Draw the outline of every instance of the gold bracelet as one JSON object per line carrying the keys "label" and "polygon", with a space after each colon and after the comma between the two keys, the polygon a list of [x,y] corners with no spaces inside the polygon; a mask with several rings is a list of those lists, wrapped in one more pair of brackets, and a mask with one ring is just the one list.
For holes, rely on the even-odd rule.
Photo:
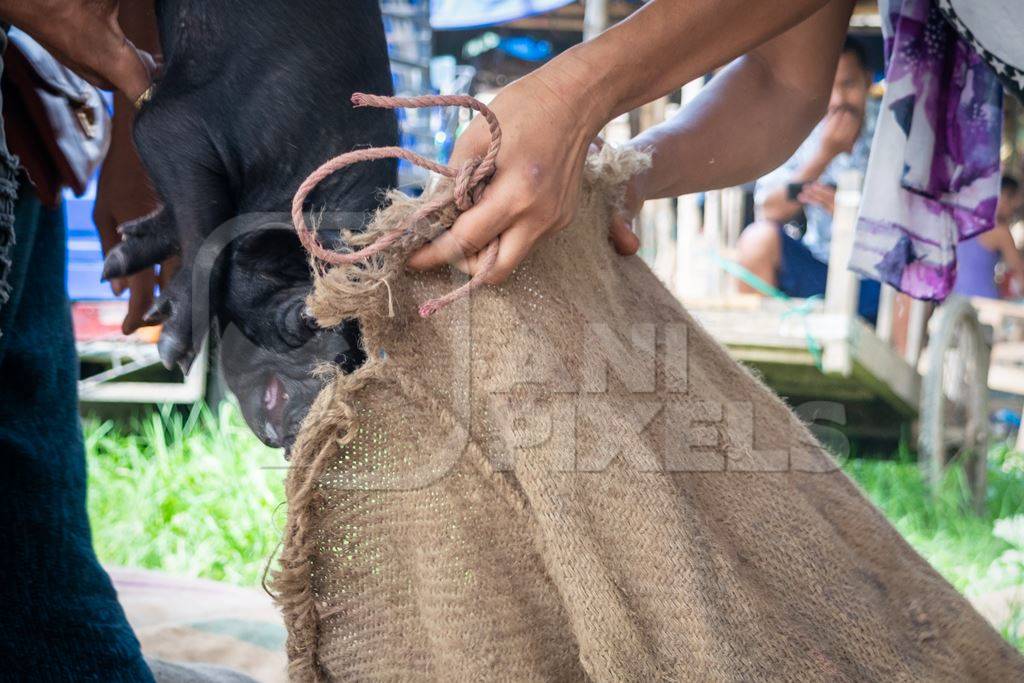
{"label": "gold bracelet", "polygon": [[151,99],[153,92],[153,86],[151,85],[135,100],[134,105],[136,109],[140,109],[143,105]]}

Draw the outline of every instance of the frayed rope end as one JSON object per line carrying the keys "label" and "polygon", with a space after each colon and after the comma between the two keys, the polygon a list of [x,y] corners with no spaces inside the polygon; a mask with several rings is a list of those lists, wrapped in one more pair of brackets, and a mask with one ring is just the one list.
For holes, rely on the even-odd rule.
{"label": "frayed rope end", "polygon": [[419,315],[423,318],[428,318],[446,305],[446,302],[436,299],[425,301],[419,308]]}
{"label": "frayed rope end", "polygon": [[[485,157],[468,162],[459,170],[431,161],[413,152],[394,147],[369,148],[347,152],[324,163],[307,178],[298,189],[292,203],[292,219],[301,242],[314,258],[332,265],[350,265],[376,254],[391,246],[408,233],[408,226],[394,230],[358,251],[347,253],[335,252],[324,248],[306,226],[303,209],[306,198],[316,185],[329,175],[355,162],[394,158],[404,159],[421,167],[455,180],[453,195],[433,204],[425,205],[413,215],[418,220],[452,202],[461,211],[468,209],[486,182],[494,173],[496,158],[500,147],[501,131],[496,117],[484,104],[467,95],[430,95],[414,97],[380,96],[357,92],[351,95],[350,100],[354,107],[377,107],[391,109],[403,107],[458,106],[468,107],[481,113],[487,121],[491,135],[491,143]],[[481,283],[483,278],[495,266],[497,251],[497,239],[489,247],[480,271],[470,282],[450,294],[424,303],[419,308],[419,315],[425,318],[464,296]],[[394,306],[390,285],[385,281],[388,291],[388,317],[394,317]]]}

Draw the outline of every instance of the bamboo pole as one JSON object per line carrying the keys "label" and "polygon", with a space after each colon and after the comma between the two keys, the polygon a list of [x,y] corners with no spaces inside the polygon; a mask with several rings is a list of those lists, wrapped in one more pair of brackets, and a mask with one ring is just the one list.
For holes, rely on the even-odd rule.
{"label": "bamboo pole", "polygon": [[608,26],[609,17],[607,0],[585,0],[583,35],[584,40],[588,40],[595,37],[605,30]]}

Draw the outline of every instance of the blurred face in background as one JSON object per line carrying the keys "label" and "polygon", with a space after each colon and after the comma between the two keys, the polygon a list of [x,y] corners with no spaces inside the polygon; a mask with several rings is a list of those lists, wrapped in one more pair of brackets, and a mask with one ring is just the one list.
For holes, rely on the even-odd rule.
{"label": "blurred face in background", "polygon": [[996,221],[997,225],[1009,227],[1016,219],[1019,215],[1024,201],[1024,194],[1019,189],[1009,188],[1004,188],[1000,194],[996,212]]}
{"label": "blurred face in background", "polygon": [[870,87],[872,80],[870,72],[862,66],[855,52],[848,51],[841,54],[830,98],[829,111],[833,112],[840,109],[845,109],[862,118],[865,112]]}

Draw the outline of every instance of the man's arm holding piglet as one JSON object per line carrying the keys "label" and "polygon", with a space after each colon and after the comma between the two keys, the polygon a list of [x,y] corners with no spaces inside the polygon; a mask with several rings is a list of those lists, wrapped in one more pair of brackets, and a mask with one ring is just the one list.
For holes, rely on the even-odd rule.
{"label": "man's arm holding piglet", "polygon": [[[64,63],[95,85],[115,89],[115,112],[111,146],[101,171],[94,214],[104,253],[110,252],[120,241],[117,226],[156,210],[157,202],[131,141],[131,133],[134,104],[150,85],[156,66],[151,55],[158,47],[152,0],[140,0],[120,6],[116,0],[0,0],[0,19],[10,22],[31,35]],[[115,278],[110,283],[116,295],[130,288],[129,309],[121,328],[127,334],[144,324],[143,317],[152,303],[157,277],[152,267],[127,277]]]}
{"label": "man's arm holding piglet", "polygon": [[132,102],[140,97],[150,85],[155,64],[148,54],[138,49],[125,35],[118,22],[118,0],[0,0],[0,19],[13,24],[33,37],[66,65],[97,86],[122,91]]}
{"label": "man's arm holding piglet", "polygon": [[[135,148],[132,135],[136,106],[124,93],[116,92],[114,98],[114,111],[111,144],[100,173],[93,218],[100,235],[103,251],[105,255],[122,243],[121,226],[131,227],[131,223],[154,213],[160,207],[155,192]],[[154,303],[155,287],[158,281],[165,289],[178,264],[177,255],[161,262],[159,276],[154,267],[148,267],[127,276],[111,278],[110,283],[115,294],[120,294],[126,287],[130,292],[127,313],[121,329],[126,334],[155,321],[146,319]],[[159,46],[153,0],[137,0],[121,5],[119,12],[119,23],[125,34],[134,44],[152,54],[158,54]]]}

